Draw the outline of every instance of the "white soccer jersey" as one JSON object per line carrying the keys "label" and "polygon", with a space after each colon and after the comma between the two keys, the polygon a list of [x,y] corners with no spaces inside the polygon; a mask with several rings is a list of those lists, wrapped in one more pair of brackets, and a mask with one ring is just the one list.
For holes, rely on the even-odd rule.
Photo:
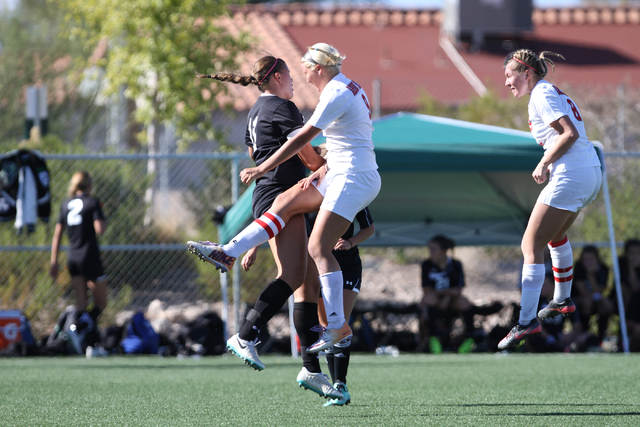
{"label": "white soccer jersey", "polygon": [[321,93],[318,105],[308,123],[315,127],[323,130],[323,134],[326,138],[326,147],[328,151],[327,162],[330,169],[351,173],[373,170],[378,168],[375,158],[374,147],[372,140],[373,125],[371,119],[370,105],[364,90],[355,82],[350,80],[340,73],[327,84]]}
{"label": "white soccer jersey", "polygon": [[538,143],[546,150],[552,147],[559,134],[550,124],[566,115],[571,120],[578,132],[579,137],[564,155],[550,166],[550,171],[562,171],[586,167],[601,166],[593,145],[587,138],[582,117],[576,104],[563,92],[558,88],[545,80],[540,80],[532,90],[528,106],[529,124],[532,134]]}

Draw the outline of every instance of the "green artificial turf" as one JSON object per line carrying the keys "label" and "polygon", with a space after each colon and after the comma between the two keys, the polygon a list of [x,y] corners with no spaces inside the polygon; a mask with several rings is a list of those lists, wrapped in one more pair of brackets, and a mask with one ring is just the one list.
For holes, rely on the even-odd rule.
{"label": "green artificial turf", "polygon": [[88,359],[79,357],[0,359],[0,425],[5,426],[414,426],[423,425],[448,426],[640,426],[640,355],[606,354],[565,354],[543,355],[523,354],[417,355],[405,354],[398,356],[353,355],[348,377],[353,404],[343,407],[322,407],[325,400],[314,393],[297,387],[296,379],[302,361],[285,356],[262,356],[266,369],[260,373],[244,366],[238,358],[229,355],[194,359],[125,356]]}

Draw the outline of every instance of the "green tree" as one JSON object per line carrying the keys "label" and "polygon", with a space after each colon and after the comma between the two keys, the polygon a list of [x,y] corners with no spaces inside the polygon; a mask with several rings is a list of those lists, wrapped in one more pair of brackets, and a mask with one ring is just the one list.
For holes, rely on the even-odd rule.
{"label": "green tree", "polygon": [[212,139],[216,136],[211,125],[211,111],[221,108],[216,96],[223,88],[220,83],[195,79],[195,72],[213,72],[236,69],[236,55],[250,48],[250,37],[244,33],[235,33],[223,23],[233,2],[229,0],[210,0],[156,1],[132,0],[125,2],[110,0],[61,0],[60,4],[66,12],[68,37],[82,42],[87,54],[94,51],[101,41],[107,41],[108,47],[104,55],[94,55],[82,64],[85,70],[98,68],[103,74],[103,94],[110,97],[124,87],[124,96],[136,103],[134,120],[143,126],[142,139],[147,141],[150,153],[154,153],[158,144],[156,128],[160,124],[172,124],[179,142],[183,145],[197,137]]}
{"label": "green tree", "polygon": [[71,126],[64,127],[62,123],[69,123],[68,117],[73,117],[75,123],[79,123],[78,129],[83,128],[86,121],[95,120],[93,116],[96,110],[90,100],[74,96],[75,89],[67,78],[71,64],[71,57],[81,53],[79,44],[58,36],[62,19],[59,7],[54,3],[49,3],[45,0],[23,0],[18,2],[15,9],[3,11],[0,15],[0,116],[0,140],[11,143],[11,148],[15,148],[15,144],[23,139],[25,116],[24,88],[29,85],[43,84],[47,86],[49,102],[49,133],[65,135],[72,140],[77,134],[77,130],[71,130]]}

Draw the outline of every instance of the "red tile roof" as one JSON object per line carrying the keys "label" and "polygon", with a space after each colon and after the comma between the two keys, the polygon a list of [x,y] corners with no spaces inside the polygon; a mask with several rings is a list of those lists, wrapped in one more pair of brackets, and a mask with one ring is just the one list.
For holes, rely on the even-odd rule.
{"label": "red tile roof", "polygon": [[[342,67],[344,74],[361,84],[373,101],[375,97],[372,88],[376,79],[380,84],[382,112],[417,109],[417,97],[424,91],[441,101],[451,103],[464,101],[476,93],[439,45],[441,14],[440,10],[399,10],[371,7],[348,8],[338,7],[321,8],[312,5],[288,4],[247,6],[234,11],[233,22],[237,28],[251,29],[251,34],[260,39],[260,47],[286,60],[292,72],[296,94],[293,101],[302,109],[315,107],[318,95],[314,88],[305,82],[300,71],[299,60],[308,46],[321,41],[332,44],[347,56]],[[485,84],[501,87],[503,83],[502,67],[504,57],[512,48],[525,47],[538,51],[549,50],[563,54],[568,60],[557,62],[556,74],[548,77],[556,83],[569,82],[573,85],[607,86],[622,83],[640,87],[640,36],[640,7],[585,7],[585,8],[533,10],[534,31],[510,42],[488,40],[486,48],[473,54],[463,45],[457,48],[464,60]],[[233,88],[236,109],[249,108],[259,94],[255,88]],[[254,63],[256,56],[247,61],[247,69]]]}

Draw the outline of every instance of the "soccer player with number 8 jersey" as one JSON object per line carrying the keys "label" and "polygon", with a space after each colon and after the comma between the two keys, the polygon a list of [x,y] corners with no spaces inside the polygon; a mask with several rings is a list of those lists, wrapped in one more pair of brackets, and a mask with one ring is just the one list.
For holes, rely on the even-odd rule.
{"label": "soccer player with number 8 jersey", "polygon": [[505,59],[505,84],[517,98],[530,94],[528,108],[530,129],[535,139],[544,149],[544,155],[532,174],[535,183],[542,184],[549,178],[549,182],[541,192],[531,214],[521,245],[524,258],[520,317],[517,323],[509,333],[498,345],[499,349],[513,348],[529,335],[540,333],[541,328],[536,316],[536,310],[545,274],[543,253],[545,244],[550,248],[555,284],[554,297],[548,306],[538,312],[537,316],[544,319],[558,315],[568,315],[576,309],[570,297],[573,274],[573,258],[571,246],[566,233],[577,217],[581,209],[594,201],[601,186],[602,174],[600,162],[592,143],[587,139],[583,120],[577,105],[561,90],[544,79],[548,71],[548,66],[555,67],[548,56],[553,55],[564,59],[561,55],[551,52],[535,53],[525,48],[511,53]]}

